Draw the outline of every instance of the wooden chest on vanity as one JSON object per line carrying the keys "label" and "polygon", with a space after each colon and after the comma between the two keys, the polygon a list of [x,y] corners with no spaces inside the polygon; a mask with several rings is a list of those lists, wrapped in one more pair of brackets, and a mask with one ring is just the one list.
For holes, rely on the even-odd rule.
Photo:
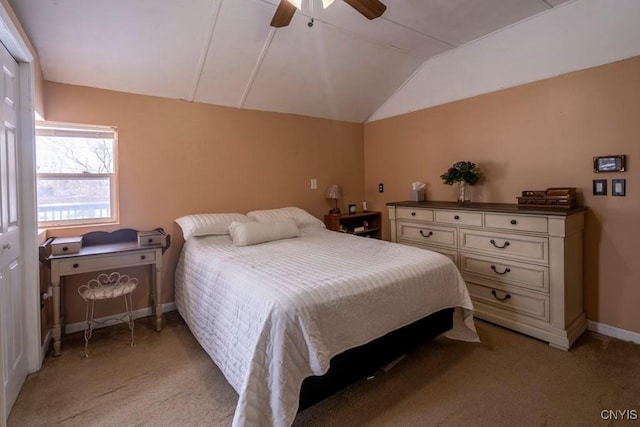
{"label": "wooden chest on vanity", "polygon": [[473,203],[465,206],[452,202],[407,202],[388,203],[392,241],[435,251],[450,257],[457,265],[466,282],[475,307],[475,316],[548,342],[555,347],[567,350],[585,330],[587,325],[583,302],[583,232],[586,207],[565,208],[524,207],[512,204]]}

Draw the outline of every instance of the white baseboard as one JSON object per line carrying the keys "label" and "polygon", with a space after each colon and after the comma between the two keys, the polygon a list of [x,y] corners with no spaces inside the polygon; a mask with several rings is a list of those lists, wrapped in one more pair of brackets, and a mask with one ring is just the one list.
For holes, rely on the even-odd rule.
{"label": "white baseboard", "polygon": [[47,354],[48,349],[49,349],[52,338],[52,331],[50,330],[49,329],[43,341],[41,349],[40,358],[40,365],[41,367],[44,362],[44,360]]}
{"label": "white baseboard", "polygon": [[619,328],[589,320],[587,323],[587,329],[594,332],[611,337],[619,339],[625,341],[632,342],[636,344],[640,344],[640,333],[638,333]]}
{"label": "white baseboard", "polygon": [[[118,318],[124,318],[127,313],[118,313],[106,317],[93,319],[98,323],[94,327],[95,330],[104,327],[111,326],[116,324],[125,323],[123,320],[108,321],[111,319]],[[75,323],[67,324],[65,328],[65,334],[69,334],[77,332],[84,331],[86,323],[85,321]],[[153,313],[151,306],[133,311],[133,316],[134,320],[140,318],[151,316]],[[175,302],[171,302],[162,304],[162,312],[164,313],[177,310]],[[44,348],[48,348],[48,342],[46,342]]]}

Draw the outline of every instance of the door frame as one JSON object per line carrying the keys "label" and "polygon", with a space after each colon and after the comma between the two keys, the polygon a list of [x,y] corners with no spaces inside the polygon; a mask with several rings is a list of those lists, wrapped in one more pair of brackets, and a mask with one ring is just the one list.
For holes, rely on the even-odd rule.
{"label": "door frame", "polygon": [[[19,87],[18,99],[20,104],[19,115],[18,163],[20,168],[19,178],[21,243],[21,253],[22,265],[21,278],[24,285],[24,304],[25,346],[28,372],[32,373],[40,369],[44,355],[41,345],[38,243],[37,236],[35,154],[35,79],[34,58],[25,40],[12,19],[13,11],[7,11],[4,0],[0,1],[0,40],[18,63]],[[4,423],[8,413],[0,417],[0,425]],[[10,408],[0,408],[6,411]]]}

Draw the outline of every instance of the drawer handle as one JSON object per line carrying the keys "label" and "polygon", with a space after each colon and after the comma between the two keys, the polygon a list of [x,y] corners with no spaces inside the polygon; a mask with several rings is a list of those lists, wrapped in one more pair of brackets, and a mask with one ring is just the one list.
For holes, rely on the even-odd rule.
{"label": "drawer handle", "polygon": [[428,238],[432,236],[433,234],[433,232],[431,231],[427,232],[429,233],[425,235],[423,231],[424,230],[420,230],[419,232],[421,236],[426,237],[424,238]]}
{"label": "drawer handle", "polygon": [[459,215],[455,215],[454,218],[454,220],[459,220],[460,218],[460,216]]}
{"label": "drawer handle", "polygon": [[498,272],[495,265],[491,265],[491,269],[496,273],[500,275],[503,275],[510,272],[511,271],[509,267],[506,267],[504,271],[502,272]]}
{"label": "drawer handle", "polygon": [[501,249],[503,249],[509,246],[510,244],[510,242],[509,241],[505,241],[505,242],[502,246],[498,246],[495,241],[496,240],[491,239],[490,242],[494,247]]}
{"label": "drawer handle", "polygon": [[501,301],[505,301],[511,298],[511,295],[507,293],[505,295],[503,298],[501,298],[497,296],[497,292],[494,290],[492,290],[491,293],[497,300]]}
{"label": "drawer handle", "polygon": [[510,219],[510,224],[515,225],[517,224],[517,220],[513,219],[511,221]]}
{"label": "drawer handle", "polygon": [[79,266],[79,264],[78,263],[74,263],[73,266],[73,268],[78,268]]}
{"label": "drawer handle", "polygon": [[411,212],[411,216],[416,216],[416,212]]}
{"label": "drawer handle", "polygon": [[143,254],[141,257],[141,260],[145,260],[146,258],[145,254],[144,256]]}
{"label": "drawer handle", "polygon": [[148,241],[148,243],[152,243],[153,242],[153,238],[149,238]]}
{"label": "drawer handle", "polygon": [[63,253],[64,252],[65,252],[69,250],[69,248],[65,246],[62,248]]}

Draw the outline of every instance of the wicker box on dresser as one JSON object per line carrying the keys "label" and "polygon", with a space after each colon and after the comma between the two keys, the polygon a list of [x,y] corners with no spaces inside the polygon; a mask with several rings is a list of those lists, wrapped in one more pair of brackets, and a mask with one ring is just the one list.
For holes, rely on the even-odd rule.
{"label": "wicker box on dresser", "polygon": [[524,207],[512,204],[474,203],[463,205],[451,202],[407,202],[387,203],[391,225],[391,241],[432,250],[448,256],[456,263],[466,282],[474,304],[476,317],[498,324],[545,341],[557,348],[568,350],[576,339],[585,331],[587,323],[583,305],[583,237],[585,207],[566,208],[548,207]]}

